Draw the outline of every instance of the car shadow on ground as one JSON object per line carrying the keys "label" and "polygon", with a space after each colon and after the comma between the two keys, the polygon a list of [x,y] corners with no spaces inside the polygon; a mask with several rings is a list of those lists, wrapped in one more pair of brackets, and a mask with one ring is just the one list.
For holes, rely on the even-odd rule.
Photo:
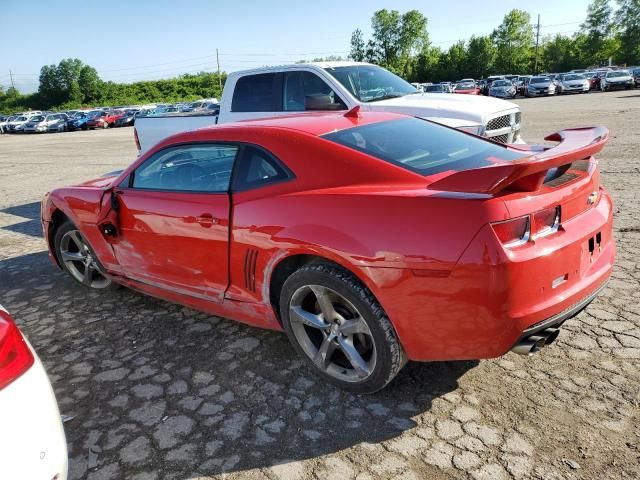
{"label": "car shadow on ground", "polygon": [[319,380],[294,353],[284,334],[245,326],[238,323],[206,315],[122,288],[111,291],[88,291],[54,268],[44,252],[0,261],[0,302],[10,311],[41,356],[54,385],[62,414],[74,417],[65,426],[69,446],[70,479],[86,478],[93,472],[112,473],[111,478],[126,478],[145,471],[161,472],[169,478],[185,478],[281,465],[285,470],[294,461],[315,458],[347,448],[390,440],[417,426],[414,418],[432,409],[434,400],[456,390],[461,376],[479,363],[474,361],[424,364],[409,363],[386,389],[374,395],[359,396],[346,393]]}
{"label": "car shadow on ground", "polygon": [[27,220],[18,222],[8,226],[0,227],[1,229],[34,237],[42,237],[42,228],[40,220],[40,202],[32,202],[34,203],[25,204],[17,206],[0,209],[0,213],[26,218]]}

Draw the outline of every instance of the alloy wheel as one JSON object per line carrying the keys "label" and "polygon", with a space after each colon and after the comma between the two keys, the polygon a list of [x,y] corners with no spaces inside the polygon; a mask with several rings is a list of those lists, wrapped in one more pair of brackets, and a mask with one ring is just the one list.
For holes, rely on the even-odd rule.
{"label": "alloy wheel", "polygon": [[60,241],[60,256],[68,272],[79,282],[91,288],[98,289],[106,288],[111,285],[111,281],[103,276],[100,271],[99,267],[88,245],[78,230],[70,230],[64,234]]}
{"label": "alloy wheel", "polygon": [[307,285],[297,289],[292,296],[289,305],[289,318],[292,330],[301,348],[317,367],[336,379],[348,382],[361,382],[372,374],[376,365],[376,350],[372,334],[366,322],[355,306],[344,297],[332,289],[318,285]]}

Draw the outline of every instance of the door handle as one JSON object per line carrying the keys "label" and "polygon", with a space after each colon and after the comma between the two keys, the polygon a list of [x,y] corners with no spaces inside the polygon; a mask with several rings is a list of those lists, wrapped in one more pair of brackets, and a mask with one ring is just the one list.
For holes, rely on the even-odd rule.
{"label": "door handle", "polygon": [[218,219],[207,213],[205,213],[201,215],[196,217],[196,222],[202,225],[202,226],[209,227],[215,224],[219,224],[219,219]]}

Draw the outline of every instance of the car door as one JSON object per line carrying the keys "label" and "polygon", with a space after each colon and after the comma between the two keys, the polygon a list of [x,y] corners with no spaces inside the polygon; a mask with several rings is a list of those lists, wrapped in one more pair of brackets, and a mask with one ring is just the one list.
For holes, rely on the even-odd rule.
{"label": "car door", "polygon": [[176,293],[221,302],[229,280],[228,249],[230,214],[229,185],[238,147],[230,144],[195,143],[171,147],[158,151],[135,169],[115,191],[118,208],[118,241],[113,244],[114,252],[126,276],[134,280],[163,288]]}

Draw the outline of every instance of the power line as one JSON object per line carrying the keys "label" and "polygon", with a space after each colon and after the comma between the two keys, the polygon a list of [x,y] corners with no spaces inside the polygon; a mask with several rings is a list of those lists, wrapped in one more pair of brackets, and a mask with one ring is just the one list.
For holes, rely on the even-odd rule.
{"label": "power line", "polygon": [[558,26],[572,25],[576,24],[580,24],[583,22],[579,22],[579,21],[577,22],[571,22],[556,24],[545,25],[541,25],[540,28],[546,28]]}

